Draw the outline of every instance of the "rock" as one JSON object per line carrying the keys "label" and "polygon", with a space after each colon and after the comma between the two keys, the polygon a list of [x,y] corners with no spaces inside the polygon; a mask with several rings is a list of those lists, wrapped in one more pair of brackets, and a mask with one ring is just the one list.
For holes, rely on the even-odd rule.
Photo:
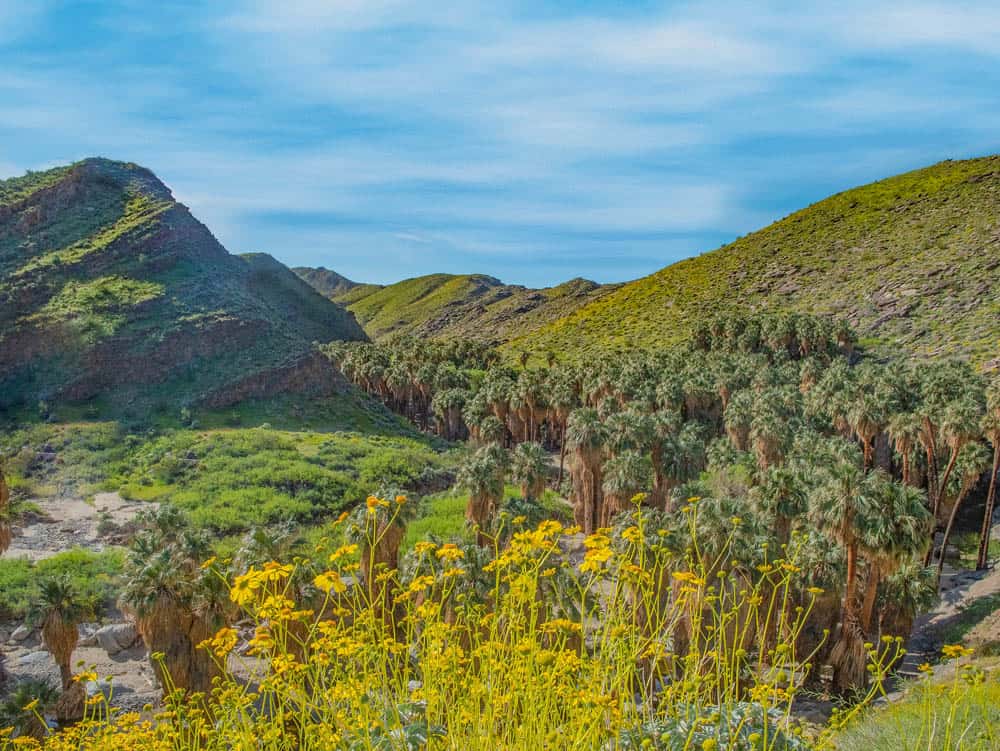
{"label": "rock", "polygon": [[18,659],[17,664],[20,666],[38,666],[51,661],[49,653],[43,650],[39,650],[25,654]]}
{"label": "rock", "polygon": [[111,656],[115,655],[134,646],[139,637],[135,624],[130,622],[106,625],[98,629],[94,635],[97,644]]}
{"label": "rock", "polygon": [[13,631],[10,636],[10,641],[17,643],[23,642],[31,636],[32,630],[25,625],[23,623]]}

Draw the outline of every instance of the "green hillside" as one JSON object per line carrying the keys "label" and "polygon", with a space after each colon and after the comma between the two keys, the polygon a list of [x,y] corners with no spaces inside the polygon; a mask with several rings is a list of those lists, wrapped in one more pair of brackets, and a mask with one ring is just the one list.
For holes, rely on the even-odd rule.
{"label": "green hillside", "polygon": [[[538,290],[515,285],[507,285],[495,278],[483,275],[433,274],[402,281],[388,286],[356,285],[331,297],[355,315],[370,337],[380,339],[406,335],[440,338],[453,337],[469,338],[490,343],[502,343],[523,332],[538,329],[605,295],[613,287],[601,286],[584,279],[575,279],[556,287]],[[322,271],[295,269],[298,274],[322,291],[327,280],[322,274],[304,273]]]}
{"label": "green hillside", "polygon": [[965,161],[949,161],[840,193],[717,250],[674,264],[652,275],[624,285],[539,330],[514,338],[507,346],[512,350],[588,352],[610,347],[654,347],[686,337],[696,323],[716,313],[738,308],[797,311],[833,315],[851,320],[865,344],[926,356],[945,354],[966,357],[989,369],[1000,364],[1000,159],[996,156]]}
{"label": "green hillside", "polygon": [[231,256],[150,171],[135,165],[92,158],[73,165],[0,182],[0,409],[43,400],[75,401],[113,394],[116,403],[181,401],[216,406],[322,381],[328,391],[337,376],[314,351],[313,343],[366,337],[352,316],[317,293],[276,260],[264,255]]}

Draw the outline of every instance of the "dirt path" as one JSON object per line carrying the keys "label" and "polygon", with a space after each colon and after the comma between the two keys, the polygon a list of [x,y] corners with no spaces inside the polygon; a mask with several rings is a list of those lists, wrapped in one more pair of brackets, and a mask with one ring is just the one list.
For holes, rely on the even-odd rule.
{"label": "dirt path", "polygon": [[[80,498],[62,498],[33,501],[42,513],[31,514],[25,523],[15,528],[12,545],[4,555],[5,559],[24,558],[37,562],[75,547],[100,551],[115,543],[113,530],[132,521],[140,511],[153,508],[154,504],[125,501],[118,493],[99,493],[90,503]],[[86,667],[94,669],[101,678],[101,690],[107,691],[107,678],[111,679],[114,705],[127,709],[141,709],[145,704],[158,702],[159,694],[142,644],[111,656],[88,637],[102,624],[82,624],[81,629],[81,645],[74,651],[73,662],[82,661]],[[0,623],[0,647],[12,685],[27,679],[42,679],[58,687],[59,672],[51,657],[42,645],[37,632],[17,634],[20,622]],[[120,611],[106,613],[105,622],[120,623],[125,620]]]}
{"label": "dirt path", "polygon": [[108,546],[109,541],[102,532],[102,523],[109,522],[118,525],[128,524],[142,510],[154,508],[154,504],[124,500],[118,493],[97,493],[92,503],[75,497],[39,500],[32,501],[40,510],[40,515],[32,514],[24,525],[15,526],[12,544],[5,554],[4,558],[26,558],[33,561],[40,560],[75,547],[99,551]]}

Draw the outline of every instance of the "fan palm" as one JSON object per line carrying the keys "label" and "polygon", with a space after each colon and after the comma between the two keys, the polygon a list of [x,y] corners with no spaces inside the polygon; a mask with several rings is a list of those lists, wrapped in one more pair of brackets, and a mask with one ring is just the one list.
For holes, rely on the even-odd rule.
{"label": "fan palm", "polygon": [[511,453],[511,479],[519,486],[523,500],[540,498],[544,490],[549,467],[547,454],[540,444],[529,442],[518,444]]}
{"label": "fan palm", "polygon": [[941,435],[950,450],[949,460],[938,487],[936,495],[933,500],[933,511],[936,519],[941,511],[943,495],[946,491],[949,479],[955,467],[961,449],[967,444],[980,436],[980,423],[982,412],[979,405],[972,398],[966,398],[952,405],[943,418],[941,424]]}
{"label": "fan palm", "polygon": [[841,634],[830,656],[834,669],[834,685],[839,690],[848,690],[863,684],[865,677],[866,656],[864,646],[864,637],[856,604],[859,552],[861,532],[869,525],[873,510],[871,483],[879,478],[877,474],[866,475],[862,468],[862,457],[852,444],[840,443],[833,445],[824,472],[826,479],[811,492],[809,500],[809,519],[821,530],[838,541],[845,551],[846,567],[844,593],[841,611]]}
{"label": "fan palm", "polygon": [[575,459],[572,473],[574,510],[576,521],[586,534],[591,534],[599,525],[603,503],[602,474],[602,467],[605,457],[605,444],[607,440],[607,430],[597,411],[590,407],[577,409],[570,414],[567,426],[566,439],[568,447],[574,451]]}
{"label": "fan palm", "polygon": [[750,492],[750,499],[755,508],[774,521],[775,536],[780,546],[786,546],[790,540],[792,525],[806,510],[807,493],[805,487],[797,473],[791,468],[783,466],[773,466],[760,473],[759,482]]}
{"label": "fan palm", "polygon": [[912,485],[912,458],[915,447],[919,444],[921,431],[921,421],[919,415],[908,411],[893,414],[889,419],[887,426],[887,431],[901,462],[901,477],[903,484]]}
{"label": "fan palm", "polygon": [[164,691],[172,686],[183,691],[208,692],[219,669],[210,652],[196,647],[231,618],[229,598],[223,587],[220,572],[213,567],[203,568],[201,562],[208,557],[210,546],[205,535],[191,530],[181,512],[171,507],[164,507],[155,513],[142,517],[143,530],[136,536],[130,549],[126,569],[126,583],[120,596],[122,607],[135,617],[138,631],[151,655],[160,654],[164,659],[153,663],[154,673]]}
{"label": "fan palm", "polygon": [[649,457],[635,450],[626,450],[608,460],[604,467],[602,488],[604,500],[599,526],[604,527],[610,526],[611,520],[616,515],[629,509],[632,500],[635,496],[649,490],[652,478],[652,467]]}
{"label": "fan palm", "polygon": [[78,624],[93,613],[91,608],[74,586],[67,575],[43,579],[39,584],[37,597],[30,618],[33,622],[40,624],[43,643],[52,656],[59,669],[64,691],[71,686],[73,675],[71,666],[72,656],[78,641]]}
{"label": "fan palm", "polygon": [[485,546],[490,542],[486,532],[489,528],[491,519],[503,495],[506,464],[506,452],[500,447],[494,444],[480,449],[459,468],[456,478],[456,486],[466,491],[469,495],[465,518],[476,531],[478,545]]}
{"label": "fan palm", "polygon": [[878,589],[882,581],[893,574],[905,563],[921,556],[927,546],[929,533],[933,526],[933,520],[926,507],[926,498],[922,491],[893,481],[880,470],[870,483],[872,495],[871,513],[859,535],[861,549],[868,568],[868,574],[861,615],[861,624],[866,633],[870,633]]}

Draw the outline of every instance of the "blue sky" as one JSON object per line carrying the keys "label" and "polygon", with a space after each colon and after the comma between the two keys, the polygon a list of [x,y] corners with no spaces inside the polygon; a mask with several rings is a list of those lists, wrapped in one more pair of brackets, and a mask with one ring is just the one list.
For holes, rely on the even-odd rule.
{"label": "blue sky", "polygon": [[358,280],[384,282],[435,271],[489,273],[510,282],[542,286],[580,275],[607,282],[634,278],[742,235],[836,191],[940,160],[1000,152],[1000,7],[995,2],[681,3],[630,2],[317,0],[254,1],[0,0],[0,178],[97,154],[137,162],[152,168],[232,252],[267,251],[290,265],[325,265]]}

